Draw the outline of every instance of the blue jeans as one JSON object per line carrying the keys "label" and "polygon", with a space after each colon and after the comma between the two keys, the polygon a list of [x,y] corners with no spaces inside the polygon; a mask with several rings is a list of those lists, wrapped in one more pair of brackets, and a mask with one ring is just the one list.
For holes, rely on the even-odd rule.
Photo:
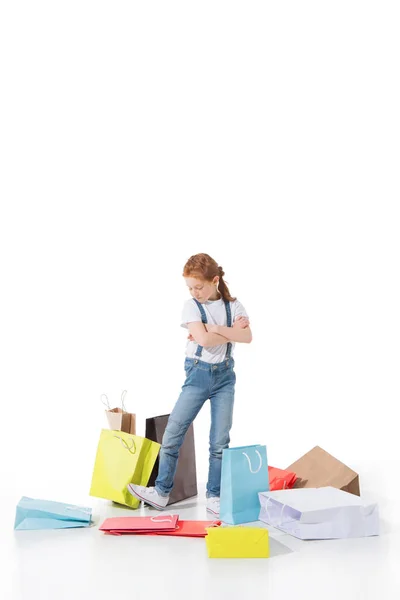
{"label": "blue jeans", "polygon": [[158,476],[155,485],[157,492],[163,496],[168,496],[172,489],[180,449],[187,431],[204,404],[209,398],[211,406],[211,421],[209,454],[209,471],[207,487],[207,497],[220,496],[220,489],[222,454],[223,449],[228,448],[230,440],[229,434],[232,424],[232,419],[236,376],[234,370],[234,358],[229,358],[218,364],[210,364],[198,359],[185,358],[186,379],[178,400],[170,416],[166,427],[161,446]]}

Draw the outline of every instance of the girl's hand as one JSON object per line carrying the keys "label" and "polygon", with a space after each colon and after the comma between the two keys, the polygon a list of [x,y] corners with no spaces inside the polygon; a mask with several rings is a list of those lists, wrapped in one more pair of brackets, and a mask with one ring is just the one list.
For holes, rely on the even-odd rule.
{"label": "girl's hand", "polygon": [[246,328],[249,326],[250,322],[248,318],[243,316],[239,316],[235,321],[233,327]]}

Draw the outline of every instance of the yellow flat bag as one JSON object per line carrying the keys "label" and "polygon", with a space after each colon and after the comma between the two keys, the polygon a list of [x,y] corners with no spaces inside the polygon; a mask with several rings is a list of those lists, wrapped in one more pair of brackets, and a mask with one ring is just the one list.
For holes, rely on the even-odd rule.
{"label": "yellow flat bag", "polygon": [[216,528],[207,528],[206,544],[209,558],[267,558],[270,556],[269,551],[269,537],[268,532],[265,528],[242,527],[218,527]]}

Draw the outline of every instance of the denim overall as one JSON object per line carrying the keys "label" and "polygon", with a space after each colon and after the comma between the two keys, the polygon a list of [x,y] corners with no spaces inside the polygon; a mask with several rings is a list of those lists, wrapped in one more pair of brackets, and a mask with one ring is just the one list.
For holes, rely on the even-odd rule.
{"label": "denim overall", "polygon": [[[187,431],[204,404],[209,398],[211,406],[211,421],[209,455],[209,472],[207,486],[207,497],[219,497],[220,489],[222,454],[223,449],[228,448],[230,440],[229,434],[232,424],[232,419],[236,376],[234,370],[234,361],[231,355],[232,345],[229,341],[224,361],[216,364],[211,364],[200,360],[202,352],[202,347],[198,346],[194,358],[185,358],[185,365],[186,377],[181,393],[169,418],[163,438],[160,452],[159,471],[155,486],[158,493],[163,496],[168,496],[172,489],[180,449]],[[227,326],[232,327],[230,303],[224,300],[227,316]],[[200,311],[203,324],[207,324],[207,318],[203,306],[195,299]]]}

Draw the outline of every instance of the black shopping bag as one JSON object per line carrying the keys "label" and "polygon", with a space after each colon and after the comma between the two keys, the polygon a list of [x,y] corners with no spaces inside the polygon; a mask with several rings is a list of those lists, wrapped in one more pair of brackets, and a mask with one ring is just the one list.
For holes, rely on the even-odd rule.
{"label": "black shopping bag", "polygon": [[[176,473],[174,481],[174,486],[171,492],[168,504],[172,504],[197,495],[197,484],[194,433],[193,423],[191,424],[187,432],[183,443],[180,450]],[[150,440],[162,444],[162,438],[168,422],[169,415],[163,415],[146,419],[146,430],[145,437]],[[154,486],[158,474],[159,462],[158,457],[147,485]]]}

